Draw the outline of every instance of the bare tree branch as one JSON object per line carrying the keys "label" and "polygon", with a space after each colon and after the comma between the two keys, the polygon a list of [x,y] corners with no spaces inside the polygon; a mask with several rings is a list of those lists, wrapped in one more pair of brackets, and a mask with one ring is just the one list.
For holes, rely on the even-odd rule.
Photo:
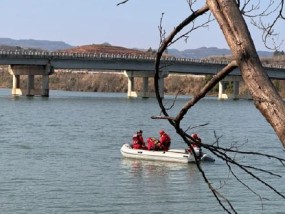
{"label": "bare tree branch", "polygon": [[120,2],[116,5],[118,6],[126,3],[130,0],[125,0]]}
{"label": "bare tree branch", "polygon": [[[278,31],[276,33],[275,30],[276,26],[279,21],[280,20],[284,20],[284,14],[283,16],[284,8],[284,0],[277,1],[271,0],[270,0],[265,3],[264,2],[262,3],[267,5],[262,8],[259,0],[257,4],[254,0],[252,4],[250,4],[252,0],[247,0],[245,4],[243,6],[241,10],[243,14],[251,19],[251,23],[258,29],[262,31],[262,39],[265,45],[268,49],[278,50],[283,42],[283,40],[279,41],[278,43],[276,39],[279,34]],[[269,45],[269,39],[273,40],[271,45]],[[270,21],[264,21],[270,17]]]}
{"label": "bare tree branch", "polygon": [[[180,123],[189,110],[201,99],[221,80],[233,70],[237,68],[239,63],[248,57],[248,49],[252,48],[251,53],[256,50],[252,47],[249,40],[249,44],[245,43],[246,39],[239,35],[236,29],[236,24],[232,18],[233,16],[229,18],[225,15],[223,10],[227,11],[230,4],[232,6],[234,1],[226,1],[217,0],[213,2],[209,0],[206,2],[212,4],[212,9],[209,5],[203,7],[198,10],[194,11],[192,5],[196,1],[187,0],[188,4],[192,12],[193,13],[182,22],[165,38],[165,33],[162,29],[162,18],[160,24],[160,31],[161,39],[160,46],[157,53],[155,64],[155,75],[154,80],[156,96],[163,115],[151,117],[154,119],[166,119],[175,129],[177,133],[189,147],[194,155],[197,165],[197,166],[209,188],[218,202],[225,211],[229,213],[237,213],[230,201],[226,198],[215,188],[212,185],[205,174],[199,163],[199,157],[194,153],[193,143],[211,152],[218,158],[224,161],[228,167],[230,173],[239,183],[257,196],[260,200],[262,205],[263,198],[247,184],[239,178],[237,174],[233,171],[233,167],[237,167],[274,192],[285,200],[285,196],[275,188],[269,184],[260,177],[255,174],[257,172],[280,178],[280,174],[258,167],[242,164],[236,161],[236,157],[239,155],[253,155],[268,158],[279,161],[283,166],[285,163],[285,159],[279,158],[275,156],[256,152],[248,152],[240,151],[238,147],[235,145],[230,146],[230,148],[223,148],[219,146],[219,137],[215,134],[216,142],[212,145],[199,142],[194,139],[188,134],[185,132],[189,131],[189,126],[185,131],[180,127]],[[235,49],[233,48],[235,59],[220,71],[190,100],[185,104],[176,117],[170,116],[169,117],[167,109],[163,103],[159,93],[158,81],[160,77],[159,75],[161,70],[160,64],[163,52],[167,49],[168,46],[177,41],[176,37],[180,31],[190,24],[192,24],[192,29],[195,30],[194,20],[201,15],[203,15],[211,8],[211,12],[215,13],[215,16],[218,21],[222,20],[223,28],[227,30],[225,34],[229,38],[229,43],[234,44]],[[278,11],[272,7],[274,1],[270,0],[268,6],[258,15],[253,13],[260,10],[260,1],[256,4],[251,4],[251,0],[244,0],[242,5],[240,0],[235,2],[240,8],[239,12],[252,18],[257,17],[267,16]],[[273,20],[273,24],[269,26],[267,32],[273,32],[273,27],[276,24]],[[179,39],[185,37],[186,39],[191,30],[190,31],[177,38]],[[259,102],[269,102],[269,99],[265,98],[265,100]],[[277,19],[283,18],[282,12]],[[280,11],[283,11],[283,0],[282,1],[282,6]],[[257,103],[260,97],[255,97]]]}
{"label": "bare tree branch", "polygon": [[[155,64],[155,70],[154,83],[156,95],[159,105],[162,110],[162,112],[165,116],[169,116],[168,115],[166,111],[162,102],[162,100],[159,93],[159,88],[158,84],[160,67],[160,61],[163,53],[167,48],[169,43],[171,43],[174,37],[186,26],[197,17],[202,15],[208,11],[208,7],[206,6],[204,6],[204,7],[198,10],[193,13],[182,22],[172,31],[170,35],[161,42],[160,47],[157,52],[157,54]],[[170,123],[173,124],[173,121],[169,120]]]}
{"label": "bare tree branch", "polygon": [[220,81],[227,75],[237,67],[236,61],[231,61],[226,67],[220,71],[214,76],[212,78],[200,91],[197,95],[196,95],[182,108],[180,112],[176,117],[175,121],[177,125],[178,125],[185,115],[189,109],[193,106],[201,99]]}

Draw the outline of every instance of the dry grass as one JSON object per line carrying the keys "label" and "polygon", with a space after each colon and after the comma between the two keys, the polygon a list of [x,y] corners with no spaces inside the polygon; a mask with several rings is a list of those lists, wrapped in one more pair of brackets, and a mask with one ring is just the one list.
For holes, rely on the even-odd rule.
{"label": "dry grass", "polygon": [[115,73],[92,73],[84,72],[86,73],[78,72],[56,72],[50,76],[50,89],[57,90],[78,91],[101,92],[127,92],[127,79],[124,75]]}
{"label": "dry grass", "polygon": [[205,76],[184,75],[168,75],[170,76],[165,79],[165,92],[171,94],[177,94],[178,92],[181,94],[188,95],[192,95],[197,93],[205,84]]}

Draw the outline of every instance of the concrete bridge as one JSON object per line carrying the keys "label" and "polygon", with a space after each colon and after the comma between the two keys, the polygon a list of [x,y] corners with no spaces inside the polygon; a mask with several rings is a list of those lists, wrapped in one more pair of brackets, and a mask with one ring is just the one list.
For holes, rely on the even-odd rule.
{"label": "concrete bridge", "polygon": [[[9,65],[9,72],[13,77],[12,95],[23,95],[32,96],[34,95],[49,96],[49,75],[53,74],[54,69],[86,69],[96,71],[106,71],[123,72],[128,78],[128,97],[149,97],[154,95],[148,92],[148,78],[154,78],[154,57],[149,57],[141,55],[107,54],[98,53],[94,54],[86,53],[75,53],[27,51],[0,51],[0,64],[5,65]],[[179,74],[214,75],[226,65],[228,64],[228,61],[214,61],[195,59],[168,57],[162,59],[161,64],[162,73],[159,84],[161,89],[160,93],[163,95],[164,78],[171,73]],[[219,99],[227,98],[223,91],[224,84],[227,80],[234,82],[234,90],[233,97],[238,99],[239,83],[242,81],[239,69],[235,69],[230,75],[219,84]],[[264,65],[265,70],[271,79],[285,79],[285,66]],[[143,78],[143,92],[139,95],[134,89],[134,78]],[[42,75],[42,85],[41,89],[34,89],[34,75]],[[21,75],[27,75],[28,82],[26,87],[20,86],[20,79]]]}

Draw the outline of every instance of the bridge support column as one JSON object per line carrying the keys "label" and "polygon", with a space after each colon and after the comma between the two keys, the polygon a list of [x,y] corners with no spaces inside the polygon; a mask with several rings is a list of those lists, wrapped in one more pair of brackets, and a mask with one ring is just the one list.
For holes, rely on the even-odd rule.
{"label": "bridge support column", "polygon": [[233,81],[233,95],[232,95],[234,100],[240,99],[239,98],[239,83],[241,82],[237,81]]}
{"label": "bridge support column", "polygon": [[143,98],[147,98],[148,96],[148,79],[150,78],[147,77],[143,77],[143,91],[142,96]]}
{"label": "bridge support column", "polygon": [[219,84],[219,88],[218,99],[221,100],[228,99],[228,98],[227,94],[224,93],[225,87],[225,81],[220,81]]}
{"label": "bridge support column", "polygon": [[128,76],[128,97],[132,97],[136,95],[131,92],[134,92],[134,88],[135,82],[134,81],[134,77],[130,76]]}
{"label": "bridge support column", "polygon": [[[8,69],[9,73],[13,76],[13,82],[12,95],[21,95],[32,96],[36,95],[45,96],[49,96],[49,76],[52,72],[51,66],[47,65],[10,65]],[[34,82],[35,75],[39,75],[42,76],[42,85],[41,89],[35,89],[35,80]],[[22,75],[26,75],[27,77],[27,88],[22,88],[20,82],[20,76]]]}
{"label": "bridge support column", "polygon": [[28,75],[27,84],[27,92],[26,96],[34,96],[33,92],[34,90],[34,75]]}
{"label": "bridge support column", "polygon": [[49,97],[49,76],[52,72],[53,74],[53,71],[50,65],[46,65],[45,68],[45,73],[42,77],[42,89],[41,96],[48,97]]}
{"label": "bridge support column", "polygon": [[[148,82],[149,78],[153,78],[154,76],[154,72],[152,71],[124,71],[125,76],[128,77],[128,96],[129,98],[134,97],[140,97],[144,98],[155,97],[155,93],[153,92],[149,92],[149,86]],[[164,96],[164,78],[169,74],[165,72],[159,80],[159,84],[160,94],[163,99]],[[138,78],[142,78],[142,87],[141,92],[139,92],[135,91],[135,77]]]}
{"label": "bridge support column", "polygon": [[[240,82],[244,81],[243,80],[241,77],[237,76],[231,76],[227,77],[219,82],[219,93],[218,98],[219,100],[232,98],[232,99],[236,100],[239,99],[244,98],[248,99],[248,97],[243,97],[245,96],[240,95]],[[232,95],[228,96],[228,95],[224,93],[225,88],[225,84],[228,82],[232,82],[233,84],[233,86]]]}
{"label": "bridge support column", "polygon": [[12,92],[13,95],[22,95],[21,91],[17,89],[20,89],[20,75],[13,75],[13,79]]}

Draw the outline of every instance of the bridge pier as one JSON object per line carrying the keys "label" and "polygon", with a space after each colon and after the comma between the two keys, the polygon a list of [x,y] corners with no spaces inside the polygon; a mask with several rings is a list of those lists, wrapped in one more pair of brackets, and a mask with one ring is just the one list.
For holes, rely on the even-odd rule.
{"label": "bridge pier", "polygon": [[[136,95],[133,95],[135,83],[134,81],[134,77],[132,76],[127,76],[128,78],[128,90],[127,94],[128,92],[128,97],[132,97]],[[125,75],[127,75],[126,72]]]}
{"label": "bridge pier", "polygon": [[[250,95],[248,94],[244,95],[240,95],[240,89],[239,91],[240,86],[240,82],[244,81],[243,80],[242,77],[238,76],[228,76],[223,80],[219,82],[219,90],[218,99],[221,100],[227,99],[231,98],[235,100],[240,99],[250,99]],[[225,84],[228,82],[233,82],[233,90],[232,95],[228,96],[225,92],[224,94],[225,87]]]}
{"label": "bridge pier", "polygon": [[20,87],[20,75],[13,75],[13,79],[12,90],[12,94],[16,93],[20,93],[16,91],[18,90],[17,89],[21,88]]}
{"label": "bridge pier", "polygon": [[148,94],[148,87],[149,89],[148,84],[149,77],[143,77],[143,89],[142,96],[143,98],[147,98]]}
{"label": "bridge pier", "polygon": [[233,92],[232,97],[235,101],[236,100],[240,98],[239,93],[239,91],[240,81],[233,81]]}
{"label": "bridge pier", "polygon": [[34,77],[36,76],[32,75],[28,75],[27,82],[27,94],[25,95],[29,96],[33,96],[34,90],[35,89],[34,86]]}
{"label": "bridge pier", "polygon": [[[156,97],[154,92],[149,92],[149,86],[148,82],[149,78],[153,78],[155,76],[154,75],[153,71],[147,71],[143,72],[139,71],[124,71],[125,76],[128,77],[128,96],[129,98],[134,97],[141,97],[143,98]],[[159,81],[159,84],[160,94],[163,99],[164,96],[164,78],[169,74],[163,74]],[[142,81],[142,92],[139,92],[135,91],[135,78],[143,78]]]}
{"label": "bridge pier", "polygon": [[228,99],[228,95],[224,93],[225,87],[225,81],[219,81],[219,86],[218,99],[221,100]]}
{"label": "bridge pier", "polygon": [[[13,76],[12,95],[22,95],[31,96],[38,95],[46,97],[50,96],[49,95],[49,76],[52,72],[51,66],[49,65],[9,65],[8,69],[9,73]],[[39,75],[42,76],[42,85],[41,89],[35,89],[35,75]],[[22,87],[21,84],[21,75],[26,75],[27,77],[27,84],[26,88]]]}
{"label": "bridge pier", "polygon": [[[42,89],[41,96],[48,97],[49,97],[49,74],[46,74],[42,76]],[[51,66],[46,66],[46,73],[52,73],[52,71],[50,67]]]}

